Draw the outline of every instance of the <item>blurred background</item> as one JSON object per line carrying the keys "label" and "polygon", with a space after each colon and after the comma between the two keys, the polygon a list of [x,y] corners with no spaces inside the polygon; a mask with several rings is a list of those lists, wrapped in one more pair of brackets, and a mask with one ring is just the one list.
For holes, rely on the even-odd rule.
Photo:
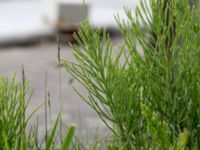
{"label": "blurred background", "polygon": [[114,15],[120,14],[120,17],[127,19],[124,10],[124,6],[134,9],[139,0],[85,0],[85,5],[83,4],[84,0],[0,0],[0,16],[1,20],[0,25],[0,43],[13,42],[25,42],[29,40],[34,40],[34,38],[38,38],[51,36],[55,34],[58,30],[66,31],[70,31],[75,30],[78,26],[79,22],[83,19],[88,18],[90,22],[94,24],[95,27],[102,27],[106,26],[110,29],[116,29],[117,25],[114,18]]}
{"label": "blurred background", "polygon": [[[10,78],[16,71],[18,80],[21,80],[21,74],[22,64],[24,65],[26,77],[30,82],[30,87],[35,89],[29,108],[29,113],[39,106],[40,104],[44,102],[45,94],[45,76],[47,73],[47,89],[51,103],[51,108],[52,120],[55,120],[60,109],[60,99],[64,101],[63,110],[63,124],[66,126],[73,124],[77,124],[78,133],[86,140],[90,141],[90,139],[97,134],[103,137],[109,134],[104,125],[94,112],[77,96],[72,87],[73,86],[84,95],[87,95],[86,90],[76,81],[61,67],[61,88],[60,90],[59,75],[59,67],[57,57],[57,47],[56,36],[58,32],[61,40],[61,57],[68,60],[75,61],[71,49],[67,44],[69,42],[75,42],[71,34],[78,29],[80,21],[87,18],[96,27],[104,28],[106,26],[112,35],[112,39],[114,43],[119,44],[122,40],[116,23],[114,17],[118,13],[121,18],[127,20],[124,10],[124,6],[127,6],[133,10],[140,0],[85,0],[85,6],[82,0],[0,0],[0,74],[9,76]],[[41,108],[32,119],[31,123],[34,124],[38,117],[39,122],[39,133],[44,133],[45,129],[44,112],[44,108]]]}

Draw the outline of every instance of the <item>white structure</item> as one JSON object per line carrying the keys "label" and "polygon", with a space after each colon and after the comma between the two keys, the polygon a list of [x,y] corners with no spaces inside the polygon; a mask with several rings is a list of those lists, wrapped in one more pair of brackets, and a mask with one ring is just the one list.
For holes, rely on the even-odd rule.
{"label": "white structure", "polygon": [[117,26],[114,17],[118,12],[122,18],[127,18],[122,6],[127,6],[133,8],[138,4],[139,0],[84,0],[86,4],[85,8],[83,4],[83,0],[10,0],[0,1],[0,43],[19,41],[31,40],[31,39],[43,36],[47,36],[51,34],[55,34],[56,29],[60,28],[65,30],[74,28],[84,18],[88,17],[90,22],[96,26],[116,28]]}
{"label": "white structure", "polygon": [[127,20],[127,17],[124,10],[124,7],[127,7],[134,11],[135,7],[138,5],[140,0],[89,0],[90,4],[89,13],[89,19],[92,24],[93,22],[95,26],[99,26],[103,27],[106,26],[110,28],[118,28],[116,21],[114,17],[115,15],[119,14],[120,18]]}
{"label": "white structure", "polygon": [[45,14],[50,25],[57,29],[66,30],[72,30],[75,28],[76,28],[80,21],[88,17],[88,4],[84,5],[82,0],[44,0],[45,12]]}
{"label": "white structure", "polygon": [[53,31],[53,27],[49,25],[45,15],[44,7],[43,3],[40,2],[35,0],[31,1],[4,1],[0,2],[0,43],[13,42],[19,42],[33,39],[39,37],[48,35],[52,33]]}
{"label": "white structure", "polygon": [[[121,18],[125,19],[126,20],[127,18],[124,9],[124,7],[128,7],[134,10],[135,6],[139,4],[139,0],[45,0],[46,3],[49,9],[47,9],[47,14],[51,21],[52,19],[56,25],[58,22],[59,24],[66,23],[68,24],[68,27],[73,27],[73,25],[78,23],[84,18],[88,17],[89,21],[95,25],[96,27],[98,26],[103,27],[105,26],[113,28],[117,28],[117,24],[114,17],[115,15],[119,14]],[[85,7],[83,3],[84,2],[86,3]]]}

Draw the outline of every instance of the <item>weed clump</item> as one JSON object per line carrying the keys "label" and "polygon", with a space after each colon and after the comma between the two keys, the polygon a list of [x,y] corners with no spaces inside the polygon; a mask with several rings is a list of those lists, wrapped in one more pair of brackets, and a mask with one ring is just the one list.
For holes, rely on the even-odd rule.
{"label": "weed clump", "polygon": [[[200,149],[200,87],[200,47],[199,16],[199,5],[197,2],[194,8],[188,1],[182,0],[159,0],[151,0],[149,3],[144,0],[140,0],[140,6],[136,8],[135,17],[132,16],[132,12],[127,7],[125,10],[130,22],[121,21],[119,17],[115,17],[124,38],[124,43],[119,47],[117,56],[114,56],[113,46],[109,36],[105,29],[101,37],[100,29],[96,29],[86,21],[82,22],[80,31],[74,36],[80,46],[72,45],[71,44],[77,63],[63,61],[65,67],[88,91],[88,96],[84,97],[77,91],[76,91],[88,105],[92,107],[118,140],[113,148],[115,147],[133,150],[146,149]],[[142,54],[139,52],[138,45],[142,48]]]}

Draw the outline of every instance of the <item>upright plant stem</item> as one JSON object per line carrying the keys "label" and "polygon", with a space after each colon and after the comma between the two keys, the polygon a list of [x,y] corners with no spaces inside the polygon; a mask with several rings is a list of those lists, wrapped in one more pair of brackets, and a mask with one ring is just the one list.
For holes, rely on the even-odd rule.
{"label": "upright plant stem", "polygon": [[46,131],[45,136],[45,143],[47,147],[48,132],[47,118],[47,82],[48,70],[45,75],[45,133]]}
{"label": "upright plant stem", "polygon": [[[167,101],[171,101],[173,104],[173,113],[175,113],[176,105],[176,101],[174,97],[172,83],[173,85],[175,78],[174,80],[173,74],[174,76],[174,70],[175,69],[171,68],[172,64],[172,52],[171,50],[172,44],[174,40],[176,32],[176,24],[174,19],[172,25],[170,25],[170,17],[174,18],[173,17],[173,12],[171,15],[170,10],[173,4],[172,5],[172,1],[168,0],[165,0],[164,5],[164,20],[165,26],[169,32],[167,36],[166,37],[165,41],[166,47],[165,46],[166,52],[166,63],[167,71],[166,78],[167,84],[168,86],[166,87],[168,92],[167,95]],[[173,142],[175,142],[176,136],[176,114],[173,114],[172,123],[173,121]],[[174,147],[176,144],[177,143],[174,143]],[[166,14],[166,19],[165,16],[165,12]],[[171,11],[173,11],[172,9]]]}
{"label": "upright plant stem", "polygon": [[23,132],[22,130],[23,134],[23,139],[27,138],[25,136],[25,116],[26,118],[25,109],[25,89],[26,91],[25,86],[26,86],[25,83],[26,85],[25,81],[26,83],[25,78],[25,74],[24,67],[22,64],[22,105],[23,109],[22,112],[23,110],[22,115],[23,115],[22,126]]}
{"label": "upright plant stem", "polygon": [[60,50],[61,50],[60,45],[60,41],[59,34],[57,34],[57,38],[58,50],[57,55],[58,59],[59,71],[59,88],[60,102],[60,141],[62,146],[63,139],[61,138],[63,138],[62,133],[62,118],[63,104],[62,95],[62,91],[61,76],[61,65]]}

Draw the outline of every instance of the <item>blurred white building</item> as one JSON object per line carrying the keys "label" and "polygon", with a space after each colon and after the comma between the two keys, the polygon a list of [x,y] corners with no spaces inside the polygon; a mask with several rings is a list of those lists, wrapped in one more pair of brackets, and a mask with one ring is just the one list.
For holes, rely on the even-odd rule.
{"label": "blurred white building", "polygon": [[55,31],[59,28],[67,30],[70,30],[76,27],[81,20],[87,17],[92,24],[102,27],[106,26],[110,28],[116,28],[117,26],[114,17],[118,12],[122,18],[126,18],[124,10],[124,6],[128,6],[133,10],[140,0],[84,0],[86,5],[83,5],[83,0],[5,0],[0,2],[0,43],[10,41],[22,41],[31,39],[43,36],[47,36],[51,34],[55,34]]}

